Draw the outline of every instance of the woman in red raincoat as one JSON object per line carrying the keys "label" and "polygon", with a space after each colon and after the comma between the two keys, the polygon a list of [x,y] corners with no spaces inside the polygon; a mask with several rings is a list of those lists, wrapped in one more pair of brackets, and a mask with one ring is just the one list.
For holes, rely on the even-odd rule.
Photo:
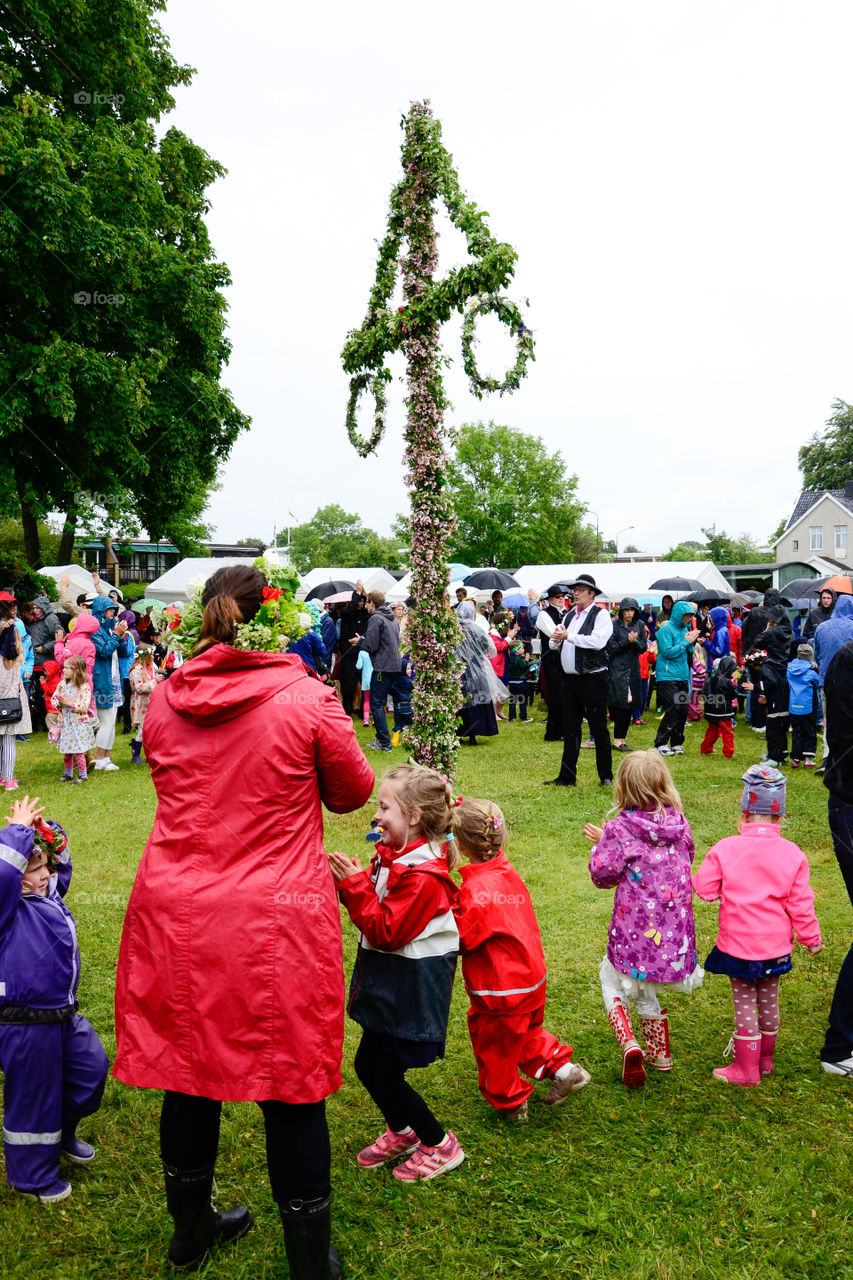
{"label": "woman in red raincoat", "polygon": [[113,1074],[125,1084],[166,1090],[160,1124],[168,1209],[175,1223],[169,1261],[188,1268],[199,1264],[213,1245],[238,1239],[252,1224],[243,1206],[216,1214],[210,1203],[222,1100],[257,1100],[264,1113],[271,1186],[281,1214],[292,1276],[306,1279],[339,1275],[337,1256],[330,1248],[330,1152],[324,1099],[340,1086],[344,1014],[341,926],[336,891],[323,846],[322,804],[334,812],[351,812],[368,801],[375,778],[356,740],[352,724],[331,691],[293,654],[242,651],[231,646],[238,625],[252,619],[261,604],[264,578],[256,568],[237,566],[218,570],[205,585],[203,630],[194,656],[153,692],[146,716],[146,748],[159,801],[155,823],[137,874],[124,925],[116,985],[117,1054]]}

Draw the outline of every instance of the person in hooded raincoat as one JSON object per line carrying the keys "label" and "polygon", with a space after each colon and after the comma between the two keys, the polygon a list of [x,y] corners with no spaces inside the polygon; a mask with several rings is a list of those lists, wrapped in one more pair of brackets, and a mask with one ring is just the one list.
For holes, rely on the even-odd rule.
{"label": "person in hooded raincoat", "polygon": [[156,817],[133,887],[121,940],[116,989],[116,1079],[136,1087],[166,1090],[160,1124],[168,1207],[176,1228],[168,1256],[176,1265],[197,1265],[213,1245],[238,1238],[252,1225],[245,1208],[215,1214],[210,1204],[222,1101],[256,1101],[263,1108],[272,1188],[283,1222],[291,1275],[327,1275],[330,1231],[330,1152],[324,1100],[340,1086],[344,1020],[341,924],[335,887],[323,845],[323,806],[340,814],[360,808],[371,797],[374,775],[357,742],[351,722],[332,692],[295,654],[245,651],[232,647],[238,625],[256,616],[265,579],[256,568],[240,565],[217,570],[205,585],[203,631],[195,655],[153,691],[145,717],[145,745],[159,802]]}
{"label": "person in hooded raincoat", "polygon": [[606,647],[609,673],[608,703],[613,730],[613,745],[616,750],[627,751],[626,737],[632,714],[639,715],[643,706],[643,699],[639,655],[647,650],[649,636],[636,599],[627,596],[620,602],[617,616],[613,621],[613,634]]}
{"label": "person in hooded raincoat", "polygon": [[832,616],[837,600],[837,593],[831,588],[825,587],[820,591],[817,604],[810,610],[800,638],[805,642],[813,637],[819,625],[829,620]]}

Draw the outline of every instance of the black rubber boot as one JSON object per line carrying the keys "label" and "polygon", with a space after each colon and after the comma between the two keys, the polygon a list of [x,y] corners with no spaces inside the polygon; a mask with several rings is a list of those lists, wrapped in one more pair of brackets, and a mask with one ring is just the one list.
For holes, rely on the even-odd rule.
{"label": "black rubber boot", "polygon": [[330,1214],[331,1194],[324,1198],[311,1201],[293,1201],[285,1205],[278,1205],[284,1231],[285,1245],[291,1280],[338,1280],[341,1275],[341,1263],[337,1251],[330,1243],[331,1229]]}
{"label": "black rubber boot", "polygon": [[205,1169],[182,1171],[163,1164],[168,1211],[175,1222],[175,1231],[168,1249],[168,1259],[172,1265],[189,1271],[197,1269],[205,1259],[213,1246],[231,1243],[245,1235],[254,1223],[245,1206],[238,1206],[221,1213],[214,1210],[211,1201],[214,1170],[212,1166]]}

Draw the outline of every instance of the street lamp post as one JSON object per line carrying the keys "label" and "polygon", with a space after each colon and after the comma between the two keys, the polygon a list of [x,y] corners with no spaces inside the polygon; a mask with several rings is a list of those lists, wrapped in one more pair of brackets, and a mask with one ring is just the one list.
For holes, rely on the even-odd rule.
{"label": "street lamp post", "polygon": [[595,563],[598,563],[600,558],[600,542],[598,514],[587,507],[587,513],[591,514],[595,517],[596,527],[596,542]]}
{"label": "street lamp post", "polygon": [[618,555],[618,540],[621,533],[632,530],[635,526],[628,526],[623,529],[620,529],[615,536],[616,555]]}

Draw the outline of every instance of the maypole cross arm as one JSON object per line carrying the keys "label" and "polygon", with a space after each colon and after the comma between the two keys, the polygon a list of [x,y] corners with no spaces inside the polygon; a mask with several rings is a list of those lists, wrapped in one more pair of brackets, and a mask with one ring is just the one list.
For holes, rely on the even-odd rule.
{"label": "maypole cross arm", "polygon": [[[473,393],[480,399],[485,392],[516,390],[526,373],[527,361],[535,358],[533,336],[516,304],[498,294],[511,281],[517,256],[511,245],[496,240],[487,226],[488,214],[464,196],[451,158],[441,140],[441,128],[426,104],[415,104],[403,122],[406,134],[402,154],[405,176],[392,190],[387,234],[380,247],[376,273],[363,326],[349,334],[342,353],[343,370],[352,374],[346,420],[350,441],[362,457],[376,451],[384,433],[386,400],[383,385],[392,379],[384,360],[388,354],[404,349],[409,338],[429,325],[446,322],[454,312],[465,313],[462,343],[463,365]],[[417,295],[395,310],[389,306],[399,269],[405,268],[401,253],[404,240],[410,242],[414,223],[409,211],[412,189],[426,178],[431,200],[442,200],[452,224],[462,232],[473,261],[453,270],[442,281],[423,275]],[[491,312],[516,336],[517,361],[503,380],[479,376],[473,354],[475,317]],[[367,440],[357,433],[356,414],[361,395],[369,389],[375,401],[374,427]]]}
{"label": "maypole cross arm", "polygon": [[[442,144],[440,126],[426,103],[415,103],[404,120],[403,177],[392,192],[387,234],[380,247],[376,273],[364,325],[350,333],[342,353],[343,368],[352,376],[346,421],[349,439],[362,457],[377,449],[385,429],[385,385],[391,378],[385,357],[402,349],[407,361],[406,481],[410,491],[412,592],[417,602],[409,629],[415,673],[414,723],[407,739],[416,760],[453,778],[458,741],[457,715],[460,704],[459,626],[447,599],[447,545],[455,529],[454,513],[444,482],[446,466],[444,412],[446,407],[439,342],[440,327],[455,312],[467,312],[463,328],[463,362],[474,395],[517,389],[533,354],[533,337],[516,305],[499,294],[513,276],[516,254],[510,245],[494,239],[486,223],[487,214],[463,196],[451,157]],[[473,355],[475,317],[492,313],[515,334],[517,361],[502,381],[480,376]],[[436,281],[437,256],[434,205],[441,200],[454,226],[464,234],[471,261]],[[374,395],[374,427],[367,440],[359,435],[356,423],[357,404],[365,390]],[[395,310],[389,306],[399,269],[403,286],[403,304]]]}

